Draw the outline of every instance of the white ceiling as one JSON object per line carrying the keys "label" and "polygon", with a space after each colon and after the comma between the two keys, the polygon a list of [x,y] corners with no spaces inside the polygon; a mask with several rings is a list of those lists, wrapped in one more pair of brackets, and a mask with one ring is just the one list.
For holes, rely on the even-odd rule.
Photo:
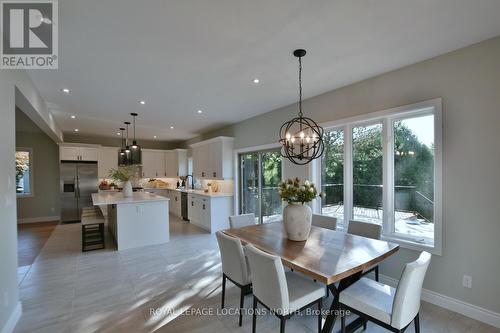
{"label": "white ceiling", "polygon": [[[204,0],[61,0],[59,4],[59,70],[31,70],[30,74],[43,96],[50,105],[59,125],[66,132],[78,127],[81,134],[114,136],[130,112],[138,112],[138,137],[151,139],[156,134],[159,140],[189,139],[204,131],[239,121],[295,102],[297,98],[297,62],[290,53],[296,48],[304,48],[309,52],[304,59],[304,94],[306,98],[484,40],[500,34],[500,0],[314,0]],[[64,87],[72,89],[68,96],[59,90]],[[252,83],[254,76],[262,80],[258,86]],[[144,107],[136,102],[141,99],[147,100]],[[201,116],[195,112],[199,109],[205,111]],[[75,114],[77,119],[70,119],[70,114]]]}

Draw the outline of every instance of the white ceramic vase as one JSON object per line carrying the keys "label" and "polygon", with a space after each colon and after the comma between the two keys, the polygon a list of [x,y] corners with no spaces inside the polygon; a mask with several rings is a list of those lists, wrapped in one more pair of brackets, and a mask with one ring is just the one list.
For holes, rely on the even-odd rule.
{"label": "white ceramic vase", "polygon": [[131,181],[129,180],[130,181],[126,181],[123,185],[123,193],[124,197],[132,197],[133,195],[133,191]]}
{"label": "white ceramic vase", "polygon": [[283,213],[283,221],[286,233],[289,240],[296,241],[304,241],[308,238],[310,231],[311,227],[312,213],[311,209],[308,205],[299,203],[295,203],[293,204],[289,204],[284,208]]}

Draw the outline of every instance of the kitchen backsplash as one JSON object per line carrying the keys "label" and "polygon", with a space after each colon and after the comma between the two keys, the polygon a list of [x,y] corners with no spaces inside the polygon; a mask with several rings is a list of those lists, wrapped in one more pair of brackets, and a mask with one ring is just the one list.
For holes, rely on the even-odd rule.
{"label": "kitchen backsplash", "polygon": [[[197,184],[195,184],[197,189],[206,189],[209,183],[212,184],[216,184],[218,188],[218,192],[227,193],[232,193],[234,190],[233,184],[234,184],[233,180],[197,180]],[[150,178],[141,178],[132,182],[133,187],[139,187],[150,188],[155,186],[149,183]],[[176,178],[154,178],[154,179],[162,181],[167,184],[168,184],[168,188],[176,188],[178,179]],[[113,182],[111,179],[101,179],[99,181],[106,180],[109,184]],[[117,185],[120,186],[119,182]]]}

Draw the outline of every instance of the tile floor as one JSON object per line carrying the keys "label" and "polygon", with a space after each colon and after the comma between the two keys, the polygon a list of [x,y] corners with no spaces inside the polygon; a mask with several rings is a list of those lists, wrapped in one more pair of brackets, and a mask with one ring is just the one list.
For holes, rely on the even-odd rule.
{"label": "tile floor", "polygon": [[[243,326],[238,328],[236,315],[222,315],[217,312],[220,308],[220,296],[221,268],[217,244],[214,237],[191,225],[171,216],[171,241],[167,244],[117,252],[112,249],[81,253],[79,224],[58,225],[20,284],[20,296],[23,306],[23,314],[16,328],[15,333],[102,332],[138,333],[145,332],[251,332],[251,316],[245,316]],[[422,332],[500,332],[500,330],[424,302],[422,306],[421,317]],[[316,331],[316,317],[300,316],[287,321],[287,333],[311,333]],[[279,332],[279,321],[270,315],[259,317],[257,332]],[[229,287],[226,294],[227,307],[235,309],[239,300],[237,288]],[[380,328],[369,324],[367,332],[385,332]],[[245,306],[250,307],[251,297],[247,296]],[[182,315],[183,311],[190,311],[190,315]],[[408,332],[413,332],[412,326]]]}

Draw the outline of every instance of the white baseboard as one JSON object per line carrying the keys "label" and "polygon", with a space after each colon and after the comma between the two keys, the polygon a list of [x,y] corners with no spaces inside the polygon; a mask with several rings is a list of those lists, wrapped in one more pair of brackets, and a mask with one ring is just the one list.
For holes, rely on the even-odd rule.
{"label": "white baseboard", "polygon": [[16,306],[9,317],[5,325],[1,328],[0,333],[11,333],[15,330],[16,325],[22,314],[22,307],[21,302],[18,302]]}
{"label": "white baseboard", "polygon": [[22,218],[18,219],[18,224],[32,223],[45,222],[49,222],[58,221],[60,220],[60,216],[46,216],[44,217],[24,218]]}
{"label": "white baseboard", "polygon": [[[466,302],[426,289],[422,289],[422,300],[446,309],[463,315],[482,322],[495,327],[500,328],[500,314],[492,311]],[[398,283],[398,280],[388,276],[380,274],[380,280],[381,282],[391,286],[396,287]]]}

